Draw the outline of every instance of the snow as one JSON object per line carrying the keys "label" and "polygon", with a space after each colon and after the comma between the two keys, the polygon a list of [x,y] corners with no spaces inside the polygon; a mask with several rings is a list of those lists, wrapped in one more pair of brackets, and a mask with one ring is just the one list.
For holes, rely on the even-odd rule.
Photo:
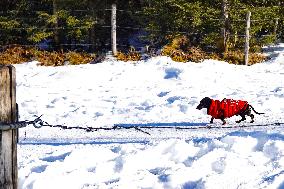
{"label": "snow", "polygon": [[[19,106],[20,120],[32,120],[41,115],[43,120],[52,125],[65,125],[69,127],[112,127],[116,125],[125,126],[148,126],[152,128],[138,130],[132,129],[102,130],[87,132],[83,130],[45,127],[38,129],[31,126],[20,129],[18,149],[19,181],[19,188],[27,189],[72,188],[76,189],[99,188],[253,188],[284,188],[284,87],[284,43],[266,48],[266,53],[273,58],[263,63],[250,66],[239,66],[213,60],[206,60],[201,63],[174,63],[170,58],[161,56],[138,62],[125,62],[109,60],[96,64],[56,67],[42,67],[33,62],[15,65],[17,74],[17,102]],[[248,101],[258,112],[265,112],[265,115],[255,115],[255,127],[242,127],[234,122],[240,118],[236,116],[226,120],[230,128],[221,128],[221,120],[215,120],[218,128],[204,129],[211,117],[196,109],[199,102],[205,96],[216,99],[230,98]],[[186,129],[164,128],[165,127],[177,127]],[[269,125],[274,123],[283,123],[279,125]],[[248,126],[249,119],[243,125]],[[200,129],[189,129],[200,127]]]}

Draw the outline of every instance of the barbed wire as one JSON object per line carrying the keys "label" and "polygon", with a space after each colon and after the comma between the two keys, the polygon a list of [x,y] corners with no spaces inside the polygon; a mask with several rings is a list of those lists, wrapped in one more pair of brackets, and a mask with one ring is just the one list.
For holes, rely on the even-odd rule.
{"label": "barbed wire", "polygon": [[[173,33],[183,34],[198,35],[207,36],[211,34],[202,33],[204,34],[197,33],[187,32],[186,31],[170,30],[154,29],[138,27],[124,26],[117,26],[117,29],[128,30],[136,30],[150,32],[154,32]],[[24,30],[63,30],[82,29],[87,29],[87,30],[91,29],[91,28],[84,26],[80,26],[82,27],[39,27],[35,28],[31,27],[18,27],[6,29],[4,28],[0,28],[0,31],[8,31],[19,30],[17,31]],[[250,35],[251,37],[258,36],[256,37],[267,36],[275,36],[275,34],[266,34],[260,35],[260,36],[256,34],[257,35]],[[231,36],[234,36],[245,37],[245,34],[231,34]],[[111,26],[109,25],[102,25],[96,27],[107,28],[111,28]]]}
{"label": "barbed wire", "polygon": [[32,125],[36,128],[49,127],[54,128],[58,128],[67,130],[74,129],[79,130],[83,130],[87,132],[91,132],[101,130],[106,130],[125,129],[130,129],[134,128],[136,130],[144,133],[149,135],[151,134],[145,131],[144,131],[137,127],[127,127],[129,128],[124,127],[124,128],[117,125],[115,125],[112,127],[87,127],[75,126],[71,127],[64,125],[53,125],[46,122],[41,119],[42,115],[31,121],[22,121],[11,123],[0,123],[0,131],[4,131],[17,129],[27,127],[28,125]]}
{"label": "barbed wire", "polygon": [[[67,27],[61,26],[63,27],[23,27],[7,28],[0,28],[0,30],[4,31],[6,30],[10,31],[8,30],[60,30],[77,29],[91,29],[91,27],[85,26],[81,26]],[[111,26],[109,25],[102,25],[98,27],[105,28],[111,28]]]}
{"label": "barbed wire", "polygon": [[[278,122],[269,123],[261,124],[235,125],[237,126],[222,126],[214,125],[206,123],[199,124],[195,124],[195,126],[177,126],[180,124],[176,123],[164,124],[164,127],[163,125],[157,126],[151,126],[151,122],[150,124],[114,124],[113,127],[88,127],[75,126],[71,127],[64,125],[53,125],[46,122],[41,119],[42,115],[31,121],[22,121],[11,123],[0,123],[0,131],[5,131],[13,129],[17,129],[27,127],[28,125],[32,125],[36,128],[48,127],[53,128],[57,128],[67,130],[75,129],[78,130],[83,130],[87,132],[92,132],[101,130],[105,130],[130,129],[134,129],[145,134],[150,135],[152,135],[150,133],[141,129],[166,129],[187,130],[209,129],[213,128],[232,129],[240,128],[259,127],[266,127],[270,126],[279,127],[284,127],[284,123]],[[155,123],[152,123],[152,125],[155,125]]]}
{"label": "barbed wire", "polygon": [[[25,32],[27,31],[35,33],[42,30],[45,31],[53,31],[58,30],[64,32],[66,30],[70,30],[79,29],[87,31],[96,28],[98,29],[103,28],[111,28],[111,25],[107,25],[108,23],[104,24],[96,24],[92,27],[86,26],[81,26],[69,27],[65,26],[55,27],[34,27],[36,26],[28,27],[16,27],[6,28],[0,27],[0,33],[9,32],[9,36],[18,36],[16,32]],[[166,34],[174,34],[197,35],[205,37],[210,35],[213,33],[196,33],[184,31],[179,31],[179,29],[171,28],[164,30],[157,28],[157,29],[140,26],[123,26],[117,25],[117,32],[122,32],[130,30],[137,31],[153,32],[158,32]],[[100,10],[109,11],[113,9],[106,8],[106,9],[93,9],[87,10],[89,9],[83,10],[69,10],[72,12],[91,12],[94,10]],[[253,34],[249,37],[255,38],[259,38],[271,36],[277,36],[277,34],[269,34],[261,35]],[[275,18],[271,19],[254,19],[250,21],[255,23],[260,22],[272,21],[280,18]],[[206,18],[206,21],[210,21],[212,22],[219,21],[221,22],[225,20],[222,18]],[[230,18],[230,22],[246,22],[246,19],[234,19]],[[139,13],[142,11],[133,11],[117,9],[118,12],[124,12]],[[100,46],[95,44],[86,44],[80,43],[75,45],[82,46]],[[230,36],[239,37],[245,37],[245,35],[241,33],[242,34],[230,34]],[[16,11],[10,10],[12,11],[0,11],[0,13],[9,12],[11,13]],[[74,44],[59,44],[62,46],[68,46]],[[33,10],[28,13],[34,12],[38,12],[42,10]],[[118,46],[129,46],[122,44],[118,44]],[[187,20],[195,20],[192,18],[187,18]],[[106,46],[108,45],[104,44],[100,44]],[[35,44],[30,46],[36,46]],[[268,32],[273,33],[274,31]],[[21,18],[26,18],[21,16]]]}
{"label": "barbed wire", "polygon": [[[22,10],[14,10],[0,11],[0,14],[19,13],[28,13],[28,15],[35,14],[42,12],[51,13],[49,14],[53,14],[52,9],[50,10],[28,10],[30,11]],[[64,11],[73,12],[81,12],[93,14],[94,11],[111,11],[113,10],[109,8],[103,9],[97,8],[94,8],[90,9],[83,9],[67,10],[63,9]],[[145,11],[135,11],[119,9],[116,9],[117,12],[125,12],[131,14],[140,14],[144,12]],[[270,21],[274,19],[281,19],[279,18],[275,18],[271,19],[269,18],[265,18],[263,19],[252,19],[251,22],[257,22]],[[224,21],[224,18],[213,18],[201,17],[201,19],[206,19],[206,21]],[[231,20],[237,22],[246,22],[246,19],[236,19],[228,18]],[[22,16],[19,18],[24,19],[32,19],[29,17]],[[196,19],[189,17],[188,16],[187,20],[196,20]],[[157,16],[162,15],[157,13],[158,14],[150,14],[153,16]],[[279,7],[281,7],[280,5]]]}
{"label": "barbed wire", "polygon": [[[42,10],[28,10],[30,11],[24,10],[14,10],[0,11],[0,14],[22,13],[27,13],[32,14],[32,13],[36,14],[40,12],[44,12],[48,13],[53,14],[53,9],[49,9],[49,10],[44,9]],[[67,10],[66,9],[58,10],[60,11],[65,10],[63,11],[74,12],[88,12],[92,13],[94,11],[101,11],[112,10],[110,9],[99,9],[93,8],[95,9],[88,9],[90,10],[86,9],[85,10],[83,9]],[[120,11],[122,10],[118,10],[116,11]]]}
{"label": "barbed wire", "polygon": [[[110,8],[101,8],[93,7],[89,7],[86,9],[61,9],[64,10],[72,12],[90,12],[95,10],[96,11],[112,11],[112,9]],[[237,7],[235,8],[244,9],[249,9],[247,8],[256,9],[260,9],[277,8],[281,8],[284,6],[282,5],[273,5],[269,6],[265,6],[247,7]],[[2,13],[26,13],[27,11],[28,10],[9,10],[3,11],[4,10],[0,11],[0,15]],[[133,10],[120,9],[116,9],[117,12],[123,12],[134,13],[138,13],[145,12],[142,10],[137,10],[133,11]],[[46,12],[52,12],[53,10],[52,6],[51,8],[47,8],[42,10],[30,10],[28,11],[29,13]]]}
{"label": "barbed wire", "polygon": [[17,129],[25,127],[29,125],[33,125],[36,128],[41,128],[44,122],[41,119],[42,116],[40,116],[35,119],[36,120],[30,121],[22,121],[10,123],[0,123],[0,131],[5,131],[10,130]]}

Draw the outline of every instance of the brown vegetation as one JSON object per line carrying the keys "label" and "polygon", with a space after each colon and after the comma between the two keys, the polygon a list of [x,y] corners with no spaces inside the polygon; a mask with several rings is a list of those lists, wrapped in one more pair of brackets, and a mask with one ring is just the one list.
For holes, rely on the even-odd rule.
{"label": "brown vegetation", "polygon": [[90,54],[71,51],[70,51],[66,53],[60,52],[56,52],[42,51],[35,48],[26,48],[18,46],[8,48],[1,53],[0,54],[0,62],[3,64],[17,64],[30,61],[35,60],[39,61],[39,65],[46,66],[62,66],[67,64],[70,65],[86,64],[91,62],[91,61],[95,59],[95,56]]}
{"label": "brown vegetation", "polygon": [[[190,44],[189,40],[184,36],[179,36],[177,37],[172,39],[172,41],[162,49],[162,55],[171,57],[173,61],[182,62],[195,62],[197,63],[202,61],[205,59],[209,59],[222,60],[232,64],[241,65],[245,64],[244,63],[244,53],[238,50],[230,51],[224,54],[220,53],[210,53],[206,52],[199,48],[195,47],[191,47]],[[250,53],[249,58],[249,65],[251,65],[256,63],[260,63],[267,59],[267,57],[259,53]]]}
{"label": "brown vegetation", "polygon": [[[56,52],[42,51],[35,48],[26,48],[18,46],[13,46],[15,47],[8,48],[1,53],[0,54],[0,63],[5,64],[17,64],[30,61],[35,60],[39,61],[39,65],[46,66],[56,66],[71,65],[86,64],[92,62],[97,58],[93,55],[86,53],[70,51],[65,53],[63,52]],[[191,47],[189,41],[186,37],[182,36],[173,39],[172,42],[165,46],[162,50],[162,55],[171,57],[174,61],[181,62],[201,62],[205,59],[209,59],[222,60],[231,63],[231,64],[242,65],[244,64],[244,52],[237,50],[233,51],[231,50],[224,54],[218,53],[208,53],[199,48],[195,47]],[[140,61],[142,56],[139,52],[132,48],[126,53],[118,52],[116,56],[117,60],[126,61]],[[262,54],[258,53],[250,53],[249,58],[249,65],[265,61],[268,58]]]}

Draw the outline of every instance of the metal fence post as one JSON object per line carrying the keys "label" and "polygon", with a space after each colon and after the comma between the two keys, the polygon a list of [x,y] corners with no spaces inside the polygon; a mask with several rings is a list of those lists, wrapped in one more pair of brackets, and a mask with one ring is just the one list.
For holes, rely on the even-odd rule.
{"label": "metal fence post", "polygon": [[[12,129],[14,130],[0,131],[0,189],[17,189],[18,185],[18,178],[17,155],[17,129]],[[5,66],[7,65],[0,65],[0,122],[5,123],[11,123],[17,121],[16,94],[16,77],[15,68],[11,65]]]}
{"label": "metal fence post", "polygon": [[117,45],[116,30],[116,15],[117,9],[116,4],[112,4],[111,19],[111,35],[112,47],[112,51],[113,55],[116,55],[117,53]]}
{"label": "metal fence post", "polygon": [[249,32],[250,28],[250,22],[251,12],[249,12],[251,11],[247,12],[246,21],[246,28],[245,43],[245,65],[248,65],[249,61],[249,42],[250,36]]}

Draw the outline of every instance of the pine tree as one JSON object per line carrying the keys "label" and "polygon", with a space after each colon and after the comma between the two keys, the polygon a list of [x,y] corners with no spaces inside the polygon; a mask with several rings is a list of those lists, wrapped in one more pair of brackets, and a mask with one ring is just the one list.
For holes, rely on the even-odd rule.
{"label": "pine tree", "polygon": [[[233,49],[242,49],[244,45],[244,35],[246,24],[246,13],[250,10],[252,15],[251,32],[251,43],[253,47],[250,49],[257,51],[261,49],[259,48],[265,44],[276,42],[275,29],[276,18],[279,18],[278,23],[278,31],[281,31],[282,26],[283,15],[281,11],[283,12],[283,6],[281,6],[280,0],[255,1],[235,0],[226,0],[227,8],[227,19],[225,20],[222,8],[225,1],[223,0],[197,0],[188,2],[184,0],[159,0],[148,2],[149,6],[144,8],[144,16],[140,23],[145,23],[145,29],[150,32],[149,39],[154,43],[162,44],[167,41],[169,35],[175,36],[181,33],[186,34],[190,39],[191,45],[200,46],[205,49],[211,50],[224,51],[228,48]],[[224,27],[226,38],[224,43]]]}

